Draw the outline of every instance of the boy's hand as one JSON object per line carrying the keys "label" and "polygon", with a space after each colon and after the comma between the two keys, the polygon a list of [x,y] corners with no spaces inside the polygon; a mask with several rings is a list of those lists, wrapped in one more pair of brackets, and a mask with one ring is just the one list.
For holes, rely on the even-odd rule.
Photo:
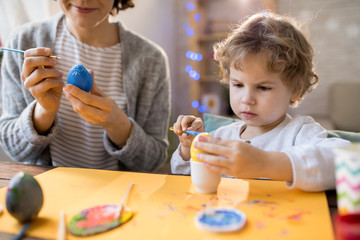
{"label": "boy's hand", "polygon": [[278,180],[292,181],[292,169],[290,161],[286,154],[281,152],[270,152],[262,150],[253,146],[248,143],[235,140],[222,139],[214,137],[199,136],[199,141],[195,143],[195,147],[205,152],[206,153],[198,153],[197,156],[198,160],[204,161],[211,170],[224,174],[241,178],[248,178],[265,177]]}
{"label": "boy's hand", "polygon": [[190,158],[190,150],[191,144],[195,136],[184,132],[187,130],[190,130],[195,131],[202,132],[204,131],[204,127],[202,119],[194,116],[189,115],[185,116],[184,115],[180,115],[177,119],[178,120],[173,124],[174,133],[178,135],[181,146],[180,147],[180,153],[181,157],[185,160],[189,160]]}

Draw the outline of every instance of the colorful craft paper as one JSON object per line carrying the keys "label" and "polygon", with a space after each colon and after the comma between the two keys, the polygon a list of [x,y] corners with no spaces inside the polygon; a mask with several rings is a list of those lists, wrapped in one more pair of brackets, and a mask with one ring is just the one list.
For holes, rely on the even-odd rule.
{"label": "colorful craft paper", "polygon": [[[307,193],[297,190],[291,190],[287,188],[285,182],[262,180],[247,180],[223,178],[216,194],[200,194],[196,192],[189,176],[180,176],[98,170],[59,167],[36,176],[44,192],[44,205],[36,220],[32,222],[26,235],[51,239],[56,239],[59,213],[63,209],[67,217],[67,224],[74,215],[89,207],[111,204],[118,204],[131,181],[135,183],[127,200],[127,205],[135,215],[126,223],[106,232],[86,237],[87,240],[98,239],[154,239],[158,240],[181,239],[243,239],[334,239],[333,230],[325,193]],[[210,207],[230,207],[240,209],[248,218],[245,225],[240,231],[229,233],[220,234],[203,231],[195,226],[194,217],[196,213]],[[22,226],[5,211],[0,217],[0,232],[18,233]],[[1,188],[0,193],[0,204],[5,205],[5,198],[6,188]],[[85,239],[67,233],[67,239]]]}

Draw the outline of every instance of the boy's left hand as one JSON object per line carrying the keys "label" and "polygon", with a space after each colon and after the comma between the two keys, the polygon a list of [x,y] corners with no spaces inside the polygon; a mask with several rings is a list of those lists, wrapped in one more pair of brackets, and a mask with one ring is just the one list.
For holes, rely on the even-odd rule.
{"label": "boy's left hand", "polygon": [[289,182],[293,181],[292,166],[289,158],[284,152],[275,152],[265,151],[255,147],[247,143],[236,140],[222,139],[215,137],[199,136],[199,141],[195,143],[195,147],[205,152],[203,153],[198,153],[197,156],[198,160],[205,162],[206,166],[212,170],[223,174],[241,178],[253,178],[264,177],[276,180],[288,181]]}
{"label": "boy's left hand", "polygon": [[197,156],[198,160],[204,161],[211,170],[227,175],[244,178],[251,178],[255,175],[261,174],[261,170],[263,167],[263,159],[265,158],[266,152],[262,150],[252,146],[248,143],[235,140],[222,139],[215,137],[200,136],[199,141],[195,143],[195,147],[205,152],[203,153],[198,153]]}

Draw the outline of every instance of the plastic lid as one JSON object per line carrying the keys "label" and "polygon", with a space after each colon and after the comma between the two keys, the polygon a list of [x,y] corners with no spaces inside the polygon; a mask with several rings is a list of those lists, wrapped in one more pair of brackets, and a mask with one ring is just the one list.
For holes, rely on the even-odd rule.
{"label": "plastic lid", "polygon": [[234,208],[207,208],[207,209],[200,211],[196,214],[194,219],[195,221],[195,225],[199,228],[206,231],[213,232],[230,232],[239,230],[245,225],[246,221],[246,215],[238,209]]}

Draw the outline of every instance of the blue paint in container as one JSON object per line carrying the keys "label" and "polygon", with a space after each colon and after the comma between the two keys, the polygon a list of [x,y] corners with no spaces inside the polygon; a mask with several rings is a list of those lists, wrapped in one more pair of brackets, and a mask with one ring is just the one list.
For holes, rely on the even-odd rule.
{"label": "blue paint in container", "polygon": [[213,232],[230,232],[239,230],[245,225],[246,221],[246,215],[238,209],[234,208],[209,208],[198,212],[195,216],[195,223],[197,227],[203,230]]}

